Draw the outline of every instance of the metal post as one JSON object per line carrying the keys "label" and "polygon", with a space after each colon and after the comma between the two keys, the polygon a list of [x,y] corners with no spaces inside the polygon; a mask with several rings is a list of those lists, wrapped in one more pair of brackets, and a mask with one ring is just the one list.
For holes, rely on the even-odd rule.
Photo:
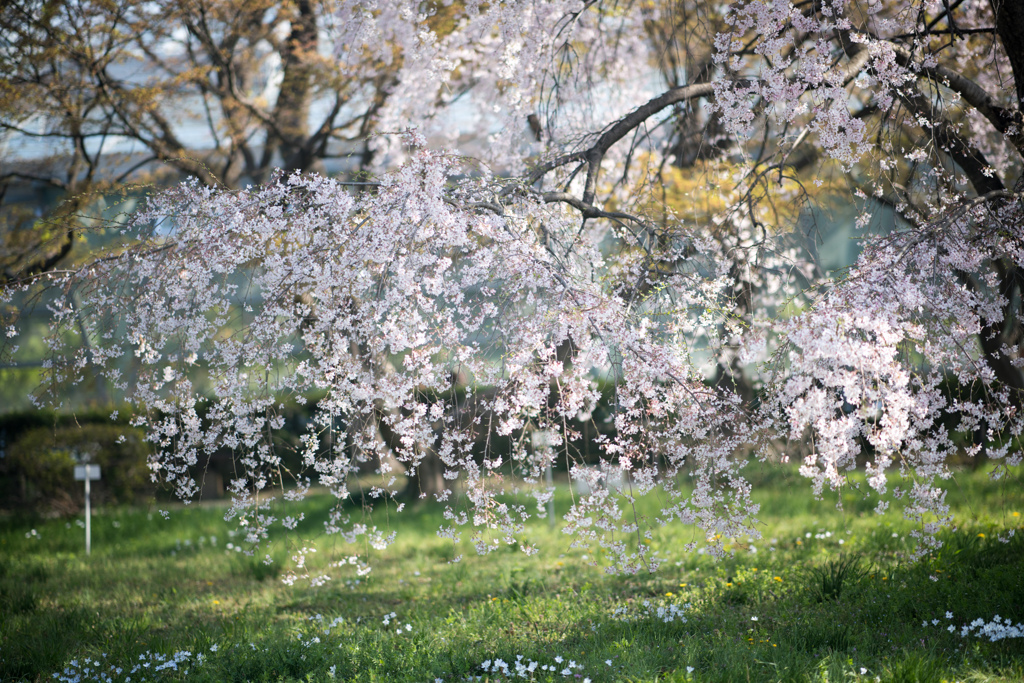
{"label": "metal post", "polygon": [[85,482],[85,544],[87,556],[91,554],[91,494],[90,477],[86,475]]}
{"label": "metal post", "polygon": [[91,480],[97,480],[101,479],[100,465],[95,465],[86,464],[82,465],[76,465],[74,469],[74,475],[76,480],[83,480],[85,484],[85,518],[86,552],[87,556],[91,554]]}

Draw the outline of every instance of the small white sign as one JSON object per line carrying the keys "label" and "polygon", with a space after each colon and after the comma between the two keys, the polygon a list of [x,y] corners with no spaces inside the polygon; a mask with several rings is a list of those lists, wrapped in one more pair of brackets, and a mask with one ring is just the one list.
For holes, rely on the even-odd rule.
{"label": "small white sign", "polygon": [[95,481],[101,478],[99,465],[76,465],[74,469],[74,474],[75,480],[80,481],[90,480]]}

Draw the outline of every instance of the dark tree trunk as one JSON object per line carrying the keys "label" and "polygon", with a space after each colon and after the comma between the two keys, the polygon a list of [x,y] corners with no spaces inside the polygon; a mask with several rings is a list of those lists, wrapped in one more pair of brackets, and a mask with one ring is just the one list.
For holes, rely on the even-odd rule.
{"label": "dark tree trunk", "polygon": [[447,488],[446,481],[443,476],[444,470],[444,464],[434,452],[430,451],[425,453],[417,468],[412,472],[407,472],[407,484],[402,493],[402,498],[413,499],[436,500],[435,496]]}
{"label": "dark tree trunk", "polygon": [[1024,100],[1024,3],[1019,0],[990,0],[996,19],[996,31],[1009,58],[1015,81],[1017,97],[1017,108],[1019,111]]}

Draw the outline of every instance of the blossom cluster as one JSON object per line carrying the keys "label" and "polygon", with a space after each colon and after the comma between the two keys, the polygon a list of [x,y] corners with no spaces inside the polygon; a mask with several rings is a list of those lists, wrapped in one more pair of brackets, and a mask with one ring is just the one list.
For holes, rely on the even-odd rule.
{"label": "blossom cluster", "polygon": [[127,683],[159,680],[165,675],[177,674],[187,677],[190,672],[202,667],[205,662],[205,656],[203,652],[196,653],[186,650],[180,650],[169,654],[146,652],[139,656],[138,660],[129,665],[120,666],[107,660],[105,652],[97,658],[87,658],[72,660],[61,672],[52,674],[52,679],[60,683],[82,683],[86,681],[96,681],[100,683],[112,683],[116,681]]}
{"label": "blossom cluster", "polygon": [[693,606],[688,603],[681,606],[674,603],[662,604],[656,604],[646,599],[634,607],[624,606],[616,608],[612,615],[612,619],[619,621],[629,622],[652,619],[665,623],[671,623],[675,622],[686,623],[688,618],[683,614]]}
{"label": "blossom cluster", "polygon": [[[572,660],[567,660],[561,656],[556,656],[551,664],[541,664],[533,659],[527,660],[521,655],[517,655],[515,661],[508,663],[501,659],[487,660],[480,665],[480,669],[487,673],[498,676],[502,676],[511,680],[517,678],[533,680],[534,676],[546,673],[557,674],[563,677],[572,677],[577,680],[584,666]],[[589,676],[582,681],[590,681]]]}
{"label": "blossom cluster", "polygon": [[[982,618],[978,618],[964,625],[958,629],[955,624],[950,623],[945,629],[950,633],[957,633],[963,638],[971,636],[982,638],[987,638],[991,643],[1006,639],[1024,638],[1024,624],[1020,623],[1014,624],[1010,619],[1003,619],[999,615],[995,615],[992,620],[987,622]],[[940,625],[940,619],[934,619],[930,622],[924,620],[922,627],[936,626]],[[946,612],[945,620],[952,620],[954,615],[950,612]]]}
{"label": "blossom cluster", "polygon": [[[810,430],[815,450],[804,458],[801,473],[811,478],[818,494],[826,483],[837,489],[868,447],[872,455],[867,465],[868,484],[879,493],[886,493],[889,470],[897,460],[903,473],[914,473],[910,490],[896,490],[896,497],[908,497],[904,515],[922,524],[913,534],[934,545],[934,532],[948,520],[949,510],[937,481],[950,477],[948,462],[959,450],[943,420],[950,415],[958,417],[957,431],[1020,434],[1024,428],[1017,402],[1019,397],[1010,387],[997,388],[996,369],[974,351],[973,337],[1004,324],[1004,302],[998,294],[971,287],[969,277],[992,278],[987,264],[1020,257],[995,233],[1004,223],[987,224],[968,216],[937,229],[932,225],[870,242],[847,278],[824,292],[811,310],[792,319],[784,326],[789,374],[775,396],[777,415],[784,416],[791,437],[798,438]],[[941,388],[951,374],[965,387],[974,383],[989,388],[976,399],[965,397],[951,405]],[[986,454],[999,465],[1014,467],[1021,463],[1021,451],[1011,452],[1005,444],[989,446]],[[907,353],[921,354],[925,362],[915,369],[906,362]],[[950,280],[948,273],[978,274]],[[992,354],[997,361],[1006,350]]]}

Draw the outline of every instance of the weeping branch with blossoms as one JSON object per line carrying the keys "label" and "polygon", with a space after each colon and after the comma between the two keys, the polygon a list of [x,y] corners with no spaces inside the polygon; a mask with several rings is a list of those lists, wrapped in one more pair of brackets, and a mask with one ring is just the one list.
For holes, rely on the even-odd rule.
{"label": "weeping branch with blossoms", "polygon": [[[630,472],[630,500],[662,485],[674,500],[667,513],[702,527],[710,537],[756,533],[749,520],[755,511],[731,454],[751,436],[738,419],[743,409],[728,393],[706,386],[686,345],[699,318],[716,310],[721,280],[682,274],[673,304],[683,315],[652,316],[650,305],[602,284],[599,245],[576,244],[570,255],[550,246],[576,239],[576,214],[523,193],[494,205],[479,194],[487,185],[452,181],[459,159],[420,148],[400,170],[382,175],[375,193],[354,194],[344,185],[319,176],[285,176],[260,189],[221,193],[192,182],[160,195],[132,217],[125,233],[149,232],[147,242],[90,265],[70,278],[67,303],[53,311],[55,329],[84,327],[94,341],[89,359],[77,355],[68,335],[54,334],[51,352],[68,363],[50,366],[53,398],[88,367],[110,374],[128,402],[149,408],[134,421],[148,430],[157,450],[151,462],[154,473],[187,500],[198,492],[193,472],[202,455],[226,447],[241,453],[231,515],[245,519],[251,543],[259,542],[277,520],[264,506],[285,475],[271,435],[282,428],[281,397],[317,395],[315,425],[305,438],[301,470],[292,474],[304,488],[314,481],[345,501],[350,477],[369,462],[386,477],[368,496],[383,502],[399,494],[399,476],[388,476],[390,455],[413,473],[429,451],[441,459],[447,479],[460,481],[459,504],[469,504],[469,516],[452,501],[447,536],[468,525],[481,553],[520,539],[532,509],[499,501],[507,474],[535,483],[557,455],[553,448],[486,452],[479,462],[472,449],[482,429],[503,437],[534,430],[546,432],[553,447],[566,437],[565,423],[593,410],[600,398],[595,373],[614,373],[617,383],[615,433],[603,446],[609,465]],[[595,494],[581,500],[568,515],[570,530],[605,546],[624,568],[635,569],[644,558],[617,537],[650,534],[623,520],[615,498]],[[368,528],[351,522],[339,504],[328,525],[351,541]],[[675,486],[684,464],[691,467],[697,488],[687,498]],[[130,381],[119,380],[117,364],[125,356],[136,356],[139,365]],[[397,446],[388,448],[378,439],[370,418],[385,420]],[[210,393],[199,393],[189,375],[196,364],[209,376]],[[473,378],[464,398],[453,392],[453,377]],[[572,344],[572,360],[559,359],[559,346]],[[489,387],[486,397],[473,401],[474,387]]]}
{"label": "weeping branch with blossoms", "polygon": [[[443,30],[405,3],[339,4],[337,59],[401,59],[397,83],[380,115],[381,127],[418,129],[375,139],[381,164],[374,182],[349,184],[316,175],[287,174],[247,191],[221,191],[192,181],[155,196],[123,225],[124,247],[73,270],[43,274],[23,286],[54,289],[51,361],[39,399],[60,402],[62,387],[89,373],[104,373],[132,406],[155,447],[150,467],[185,500],[196,495],[195,466],[220,448],[236,452],[232,511],[255,546],[275,524],[294,529],[295,520],[275,516],[274,498],[300,499],[311,486],[327,487],[337,498],[326,531],[382,549],[395,535],[367,520],[374,506],[398,506],[405,479],[439,463],[445,485],[426,494],[447,506],[442,537],[470,537],[481,554],[514,543],[534,553],[526,523],[553,493],[541,481],[555,460],[591,490],[574,501],[563,528],[579,543],[605,549],[613,570],[632,572],[658,564],[645,545],[655,524],[692,524],[714,553],[729,536],[757,536],[757,508],[742,470],[747,461],[798,458],[816,494],[846,485],[848,472],[863,464],[880,512],[898,499],[927,553],[950,516],[941,485],[964,450],[956,433],[978,435],[967,454],[986,452],[999,476],[1021,465],[1023,223],[1020,191],[1020,55],[1002,34],[1023,19],[1002,4],[960,3],[954,39],[937,28],[954,10],[937,3],[750,0],[725,7],[694,1],[603,6],[600,2],[462,4]],[[826,197],[815,190],[829,172],[842,180],[845,201],[862,207],[863,248],[854,266],[839,278],[826,273],[797,227]],[[480,121],[490,141],[479,160],[428,142],[442,134],[451,92],[471,92],[498,114]],[[296,469],[277,445],[285,400],[316,401]],[[612,385],[610,428],[601,434],[596,468],[574,452],[579,426],[604,399],[601,384]],[[369,469],[381,476],[359,507],[345,506],[355,477]],[[663,506],[655,520],[636,515],[634,502],[658,489]],[[893,218],[881,229],[870,207],[890,208]]]}

